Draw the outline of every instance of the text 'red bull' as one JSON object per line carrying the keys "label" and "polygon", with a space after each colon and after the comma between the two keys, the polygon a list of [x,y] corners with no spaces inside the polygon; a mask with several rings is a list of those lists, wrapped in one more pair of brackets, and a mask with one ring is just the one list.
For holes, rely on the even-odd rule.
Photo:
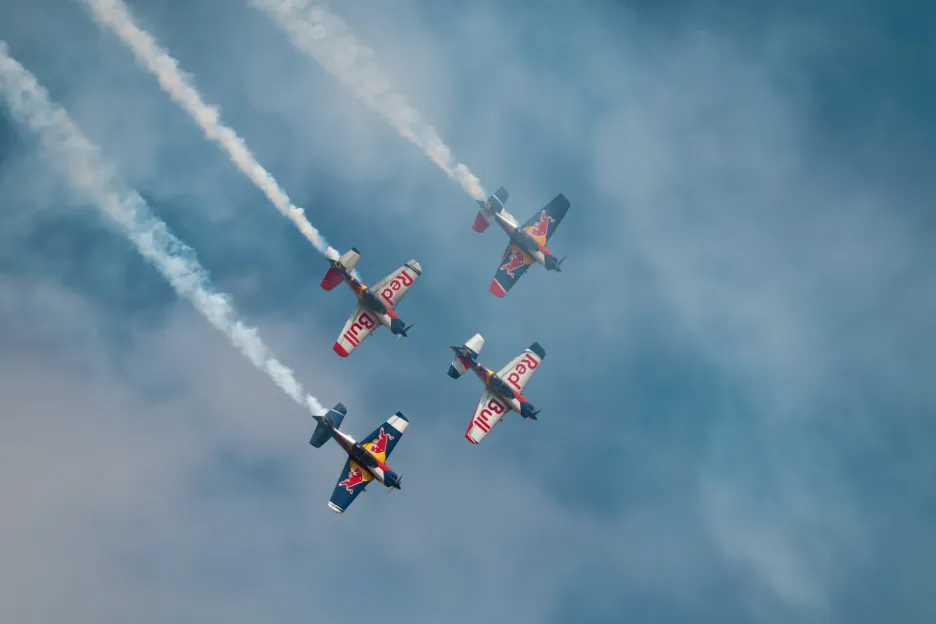
{"label": "text 'red bull'", "polygon": [[399,292],[402,288],[411,286],[414,282],[414,280],[405,269],[399,274],[381,290],[381,295],[388,304],[393,308],[394,302],[393,303],[394,293]]}
{"label": "text 'red bull'", "polygon": [[361,313],[349,329],[343,336],[350,344],[356,347],[360,344],[360,340],[357,337],[363,329],[374,329],[376,322],[366,311]]}
{"label": "text 'red bull'", "polygon": [[540,362],[532,353],[527,352],[523,359],[515,365],[514,369],[506,376],[506,381],[512,385],[519,393],[523,390],[520,384],[523,375],[529,371],[533,371],[539,366]]}

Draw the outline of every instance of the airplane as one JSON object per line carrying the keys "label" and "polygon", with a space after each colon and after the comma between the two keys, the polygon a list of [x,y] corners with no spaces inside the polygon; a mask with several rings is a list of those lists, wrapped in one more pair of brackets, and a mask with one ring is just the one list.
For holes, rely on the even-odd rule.
{"label": "airplane", "polygon": [[330,248],[328,256],[330,267],[321,283],[321,287],[327,291],[331,291],[345,281],[358,297],[358,302],[343,328],[332,350],[342,357],[347,357],[381,324],[385,326],[397,337],[407,337],[407,332],[413,325],[406,326],[403,320],[396,314],[395,308],[421,274],[421,265],[415,260],[411,260],[370,288],[359,281],[353,272],[360,255],[355,247],[340,256]]}
{"label": "airplane", "polygon": [[549,271],[561,272],[560,267],[565,258],[558,259],[547,246],[549,240],[561,222],[570,206],[569,200],[560,193],[547,204],[539,213],[535,214],[522,225],[518,225],[514,217],[506,211],[505,204],[509,196],[505,187],[501,187],[485,201],[477,200],[480,209],[471,228],[477,232],[484,232],[493,220],[510,236],[510,242],[502,258],[501,263],[489,288],[490,292],[499,297],[504,297],[511,288],[534,262],[540,263]]}
{"label": "airplane", "polygon": [[376,480],[389,488],[388,492],[394,489],[401,490],[402,475],[398,475],[385,463],[408,427],[408,421],[402,413],[397,412],[362,441],[357,442],[348,435],[338,430],[347,412],[343,404],[338,403],[323,416],[314,415],[317,424],[309,443],[314,447],[319,449],[330,439],[334,438],[348,456],[328,505],[331,510],[339,514],[344,512],[371,481]]}
{"label": "airplane", "polygon": [[478,356],[484,344],[484,339],[481,334],[477,334],[461,346],[449,346],[456,353],[447,374],[455,380],[468,370],[472,371],[485,383],[485,388],[465,435],[466,440],[477,445],[503,418],[505,412],[509,409],[518,413],[525,418],[536,420],[539,410],[521,393],[545,357],[545,351],[539,343],[535,342],[497,373],[479,363]]}

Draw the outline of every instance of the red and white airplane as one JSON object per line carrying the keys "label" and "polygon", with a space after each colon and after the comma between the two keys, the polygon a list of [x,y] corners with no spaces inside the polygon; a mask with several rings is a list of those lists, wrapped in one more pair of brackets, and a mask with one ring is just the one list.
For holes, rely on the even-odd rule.
{"label": "red and white airplane", "polygon": [[545,351],[539,343],[534,343],[497,373],[479,363],[477,356],[485,343],[482,334],[476,334],[462,346],[451,346],[455,356],[448,371],[450,377],[457,379],[468,370],[475,372],[485,385],[485,389],[465,434],[466,439],[474,444],[478,444],[503,418],[508,409],[516,412],[525,418],[536,419],[539,410],[521,393],[545,357]]}
{"label": "red and white airplane", "polygon": [[346,282],[358,298],[358,302],[343,328],[332,350],[342,357],[347,357],[380,325],[386,326],[394,335],[407,337],[407,332],[413,325],[407,326],[397,313],[395,308],[421,274],[421,265],[415,260],[411,260],[376,284],[373,288],[369,288],[356,278],[353,272],[361,254],[353,248],[339,257],[333,250],[329,255],[330,268],[320,284],[324,290],[331,291],[341,283]]}

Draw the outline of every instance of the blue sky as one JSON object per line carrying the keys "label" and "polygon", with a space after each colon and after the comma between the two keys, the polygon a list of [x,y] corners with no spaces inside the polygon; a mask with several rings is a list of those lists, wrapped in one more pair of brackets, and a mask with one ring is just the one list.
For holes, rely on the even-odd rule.
{"label": "blue sky", "polygon": [[[405,342],[381,331],[345,361],[330,349],[353,303],[349,292],[320,290],[325,261],[175,105],[112,34],[98,29],[76,1],[13,0],[0,7],[0,37],[183,240],[278,355],[323,404],[347,404],[346,430],[359,438],[398,409],[413,423],[391,464],[407,476],[403,493],[363,495],[342,518],[325,507],[343,460],[338,447],[309,448],[312,420],[225,342],[58,173],[31,133],[0,115],[0,445],[5,512],[0,516],[0,615],[4,621],[353,621],[375,618],[388,622],[924,622],[936,617],[930,594],[935,562],[933,474],[936,277],[932,269],[934,100],[932,12],[915,3],[749,3],[743,10],[712,2],[608,3],[452,3],[404,0],[333,3],[390,78],[488,188],[508,187],[511,211],[524,217],[562,191],[573,204],[551,246],[568,257],[561,275],[532,269],[504,301],[486,292],[506,240],[500,233],[473,234],[474,203],[421,153],[313,62],[296,52],[266,16],[236,1],[129,3],[143,24],[175,57],[334,247],[361,249],[361,276],[372,282],[414,257],[426,271],[399,311],[415,327]],[[498,368],[535,339],[548,353],[527,393],[543,412],[536,423],[511,417],[477,448],[461,437],[482,389],[476,380],[447,378],[451,344],[484,333],[483,362]]]}

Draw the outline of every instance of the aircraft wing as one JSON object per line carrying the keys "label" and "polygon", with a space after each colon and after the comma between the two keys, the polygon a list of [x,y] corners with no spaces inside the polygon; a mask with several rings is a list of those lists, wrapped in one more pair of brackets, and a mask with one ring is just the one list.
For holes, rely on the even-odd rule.
{"label": "aircraft wing", "polygon": [[340,357],[347,357],[379,326],[379,322],[372,313],[365,309],[359,302],[346,322],[333,348]]}
{"label": "aircraft wing", "polygon": [[401,412],[397,412],[383,424],[366,437],[360,441],[363,447],[367,449],[382,461],[386,462],[398,442],[408,427],[408,420]]}
{"label": "aircraft wing", "polygon": [[372,287],[372,291],[380,296],[386,303],[395,308],[403,298],[421,274],[421,265],[415,260],[410,260],[398,270],[393,272]]}
{"label": "aircraft wing", "polygon": [[535,259],[520,248],[515,243],[511,242],[506,249],[494,278],[488,290],[498,297],[504,297],[507,293],[526,271],[530,265],[534,263]]}
{"label": "aircraft wing", "polygon": [[484,438],[502,419],[508,408],[490,389],[485,389],[466,432],[465,436],[468,441],[474,444],[480,443]]}
{"label": "aircraft wing", "polygon": [[497,373],[497,376],[505,381],[514,388],[515,391],[521,393],[545,357],[545,351],[539,343],[536,342],[532,344]]}
{"label": "aircraft wing", "polygon": [[547,245],[549,240],[555,232],[564,217],[570,206],[570,202],[565,196],[560,193],[543,208],[524,223],[521,228],[543,244]]}
{"label": "aircraft wing", "polygon": [[345,463],[338,481],[329,502],[328,507],[337,513],[343,513],[366,487],[368,483],[374,479],[373,475],[348,458]]}

